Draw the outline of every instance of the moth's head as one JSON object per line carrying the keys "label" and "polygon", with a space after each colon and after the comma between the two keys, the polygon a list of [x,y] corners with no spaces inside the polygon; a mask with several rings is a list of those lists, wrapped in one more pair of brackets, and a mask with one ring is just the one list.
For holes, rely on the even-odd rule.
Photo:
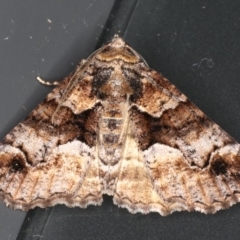
{"label": "moth's head", "polygon": [[114,35],[113,39],[112,39],[110,44],[112,48],[118,49],[122,49],[126,46],[126,42],[116,34],[117,35]]}
{"label": "moth's head", "polygon": [[114,35],[113,39],[106,45],[102,47],[98,53],[96,54],[96,58],[100,60],[101,61],[111,62],[112,61],[122,61],[126,63],[135,63],[139,62],[140,59],[137,53],[121,38],[117,35]]}

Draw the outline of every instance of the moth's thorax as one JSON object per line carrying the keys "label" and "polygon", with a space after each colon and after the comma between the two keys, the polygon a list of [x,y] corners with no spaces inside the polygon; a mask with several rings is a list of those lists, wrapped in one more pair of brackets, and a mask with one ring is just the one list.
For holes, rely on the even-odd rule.
{"label": "moth's thorax", "polygon": [[125,97],[130,94],[134,92],[133,91],[130,86],[129,83],[124,76],[121,68],[119,67],[121,66],[114,66],[112,73],[110,77],[107,81],[99,90],[101,92],[109,99],[114,99],[121,98]]}

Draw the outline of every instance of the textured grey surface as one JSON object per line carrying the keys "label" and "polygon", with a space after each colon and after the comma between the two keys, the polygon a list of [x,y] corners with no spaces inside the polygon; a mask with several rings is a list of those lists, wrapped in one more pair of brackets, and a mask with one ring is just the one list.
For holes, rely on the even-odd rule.
{"label": "textured grey surface", "polygon": [[[51,89],[45,86],[40,85],[36,80],[36,76],[40,74],[42,78],[49,80],[60,80],[73,70],[78,62],[83,58],[85,58],[93,51],[107,19],[114,0],[103,0],[91,1],[87,0],[75,1],[58,1],[54,0],[50,1],[24,0],[24,1],[11,0],[1,2],[0,13],[0,91],[0,138],[4,137],[17,123],[27,116],[30,111],[42,100]],[[1,202],[0,205],[0,239],[15,239],[20,228],[26,213],[19,211],[13,211],[9,209]]]}

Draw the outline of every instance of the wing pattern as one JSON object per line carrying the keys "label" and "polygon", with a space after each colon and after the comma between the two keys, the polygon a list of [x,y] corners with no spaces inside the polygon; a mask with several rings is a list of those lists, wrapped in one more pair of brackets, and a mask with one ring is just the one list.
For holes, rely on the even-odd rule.
{"label": "wing pattern", "polygon": [[79,64],[75,72],[66,77],[28,117],[14,128],[0,143],[0,197],[11,208],[27,210],[36,206],[43,207],[64,204],[71,207],[76,206],[84,208],[90,204],[101,205],[103,193],[112,195],[115,203],[133,213],[140,212],[144,214],[155,211],[165,216],[175,211],[199,211],[205,213],[214,213],[221,209],[227,208],[240,200],[240,145],[217,125],[213,122],[162,75],[150,69],[138,53],[116,35],[112,40]]}

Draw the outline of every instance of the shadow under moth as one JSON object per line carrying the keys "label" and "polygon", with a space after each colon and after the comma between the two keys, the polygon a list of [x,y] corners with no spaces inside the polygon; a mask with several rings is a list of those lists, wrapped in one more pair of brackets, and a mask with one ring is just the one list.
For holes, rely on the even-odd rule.
{"label": "shadow under moth", "polygon": [[229,207],[240,200],[240,145],[217,125],[213,122],[162,75],[151,69],[140,55],[115,34],[111,41],[92,54],[87,60],[82,60],[75,71],[64,79],[28,117],[14,128],[2,141],[0,147],[0,197],[10,208],[26,210],[37,206],[42,207],[64,204],[70,207],[79,207],[84,208],[91,204],[101,206],[103,194],[112,195],[114,203],[121,207],[126,208],[132,213],[140,212],[145,214],[151,212],[157,212],[164,216],[176,211],[199,211],[205,213],[212,213]]}

